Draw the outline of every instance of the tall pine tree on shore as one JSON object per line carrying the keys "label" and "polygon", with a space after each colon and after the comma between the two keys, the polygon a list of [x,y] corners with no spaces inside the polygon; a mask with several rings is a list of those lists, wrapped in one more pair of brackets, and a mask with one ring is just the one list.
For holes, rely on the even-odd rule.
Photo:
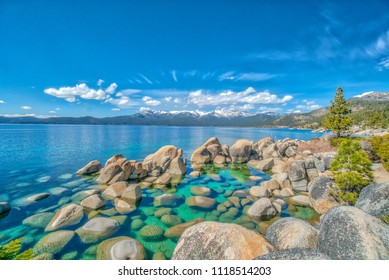
{"label": "tall pine tree on shore", "polygon": [[329,111],[327,115],[323,121],[323,128],[331,130],[336,133],[337,137],[339,137],[343,134],[347,132],[350,128],[352,124],[352,119],[347,115],[351,113],[350,104],[344,97],[342,87],[337,87],[336,94],[333,102],[331,99],[331,104],[329,107]]}

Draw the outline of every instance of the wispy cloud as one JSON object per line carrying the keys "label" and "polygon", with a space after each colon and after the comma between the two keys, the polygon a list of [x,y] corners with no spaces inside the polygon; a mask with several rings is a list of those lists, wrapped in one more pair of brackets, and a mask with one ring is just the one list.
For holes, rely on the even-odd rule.
{"label": "wispy cloud", "polygon": [[301,112],[304,111],[310,111],[321,108],[321,106],[319,105],[314,101],[303,100],[302,103],[302,104],[297,105],[296,108],[298,110]]}
{"label": "wispy cloud", "polygon": [[58,112],[56,111],[49,111],[49,114],[56,114]]}
{"label": "wispy cloud", "polygon": [[49,115],[44,115],[28,114],[0,114],[0,116],[5,117],[11,117],[9,118],[16,117],[30,117],[43,118],[54,117]]}
{"label": "wispy cloud", "polygon": [[228,80],[235,81],[250,81],[255,82],[268,80],[273,78],[277,76],[277,75],[266,73],[257,73],[253,72],[247,73],[236,73],[233,71],[229,71],[225,73],[224,73],[219,76],[219,80],[222,81]]}
{"label": "wispy cloud", "polygon": [[389,57],[386,57],[382,59],[381,60],[378,64],[378,69],[379,71],[383,71],[385,69],[389,69]]}
{"label": "wispy cloud", "polygon": [[259,59],[263,60],[278,61],[290,60],[301,61],[305,61],[309,59],[309,57],[305,50],[299,50],[297,51],[286,52],[280,51],[272,51],[249,55],[249,58]]}
{"label": "wispy cloud", "polygon": [[107,89],[106,87],[105,93],[109,94],[113,94],[117,88],[119,86],[115,83],[112,83]]}
{"label": "wispy cloud", "polygon": [[118,108],[112,108],[112,111],[120,111],[122,109]]}
{"label": "wispy cloud", "polygon": [[142,91],[138,89],[123,89],[125,90],[121,90],[115,95],[118,97],[125,96],[129,96],[134,94],[139,93]]}
{"label": "wispy cloud", "polygon": [[376,40],[376,41],[366,48],[366,52],[369,56],[373,57],[377,57],[383,55],[387,55],[389,52],[389,30],[383,34],[379,36]]}
{"label": "wispy cloud", "polygon": [[2,100],[0,100],[0,104],[5,104],[6,102]]}
{"label": "wispy cloud", "polygon": [[240,92],[229,91],[225,91],[218,94],[210,94],[203,91],[199,90],[192,92],[188,95],[188,103],[193,104],[199,107],[213,106],[224,105],[249,104],[275,104],[284,103],[289,101],[293,98],[290,94],[283,97],[279,97],[275,94],[272,94],[268,91],[257,92],[254,88],[250,87],[245,90]]}
{"label": "wispy cloud", "polygon": [[139,76],[149,84],[153,84],[153,83],[150,79],[143,75],[139,73],[138,74]]}
{"label": "wispy cloud", "polygon": [[31,110],[32,108],[33,107],[29,106],[24,105],[24,106],[19,107],[23,110]]}
{"label": "wispy cloud", "polygon": [[142,99],[142,100],[146,105],[153,106],[157,106],[161,104],[161,102],[152,98],[148,96],[144,96]]}
{"label": "wispy cloud", "polygon": [[138,103],[134,101],[127,96],[122,96],[118,99],[115,99],[111,97],[107,98],[105,101],[105,103],[109,103],[114,105],[120,108],[130,108],[138,105]]}
{"label": "wispy cloud", "polygon": [[178,82],[177,75],[176,71],[174,69],[172,72],[171,70],[171,75],[173,80],[176,82]]}

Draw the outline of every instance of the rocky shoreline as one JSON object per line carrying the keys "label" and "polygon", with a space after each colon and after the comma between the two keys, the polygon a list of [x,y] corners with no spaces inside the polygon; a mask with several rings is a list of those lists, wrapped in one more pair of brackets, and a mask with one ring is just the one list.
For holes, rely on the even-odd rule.
{"label": "rocky shoreline", "polygon": [[[216,137],[212,137],[194,151],[190,160],[191,168],[190,177],[199,178],[210,165],[220,167],[228,165],[232,169],[241,169],[247,165],[256,170],[269,174],[271,179],[249,188],[237,188],[228,192],[222,189],[228,183],[218,180],[218,174],[211,177],[220,186],[216,189],[203,185],[191,187],[190,194],[185,197],[171,191],[183,181],[183,175],[187,173],[187,161],[183,156],[183,151],[174,146],[164,146],[140,162],[129,160],[120,155],[114,155],[103,165],[97,160],[92,161],[76,172],[81,176],[92,176],[102,188],[82,190],[72,196],[72,202],[65,205],[54,213],[40,213],[25,219],[24,224],[39,225],[47,234],[34,245],[33,250],[37,259],[50,259],[77,236],[84,244],[97,244],[96,255],[98,259],[145,259],[147,254],[142,244],[136,239],[126,236],[114,236],[129,216],[131,220],[131,229],[138,230],[140,238],[148,242],[154,242],[165,238],[178,241],[171,259],[389,259],[389,226],[381,221],[379,217],[389,215],[389,184],[372,184],[364,189],[355,207],[346,205],[330,194],[334,184],[329,167],[337,152],[324,140],[301,141],[289,139],[276,141],[269,137],[255,142],[244,139],[237,140],[231,147],[220,143]],[[142,197],[142,190],[156,188],[165,192],[153,197],[152,203],[157,210],[151,214],[167,226],[166,230],[157,225],[148,225],[144,223],[145,216],[134,214]],[[321,217],[315,225],[295,217],[279,217],[284,208],[297,206],[312,208]],[[171,209],[184,203],[191,209],[207,212],[212,221],[202,219],[184,220]],[[0,214],[12,210],[8,203],[0,202]],[[217,192],[227,199],[220,204],[212,195]],[[48,197],[43,192],[30,199],[36,201]],[[153,259],[165,259],[163,252],[154,254]],[[107,203],[113,205],[112,210],[102,210]],[[113,211],[111,216],[100,216],[105,211]],[[253,176],[248,180],[259,181],[260,177]],[[238,218],[238,212],[244,215]],[[75,230],[68,229],[77,226]]]}

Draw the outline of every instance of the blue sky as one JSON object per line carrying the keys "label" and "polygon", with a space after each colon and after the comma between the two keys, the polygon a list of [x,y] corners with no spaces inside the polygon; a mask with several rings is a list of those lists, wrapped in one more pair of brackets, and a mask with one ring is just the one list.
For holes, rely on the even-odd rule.
{"label": "blue sky", "polygon": [[143,1],[44,1],[0,0],[0,115],[73,116],[89,115],[98,117],[131,114],[145,108],[156,110],[194,110],[235,109],[253,112],[273,111],[280,113],[306,111],[328,105],[338,85],[343,87],[346,98],[368,91],[389,91],[389,4],[388,0],[376,1],[231,1],[225,0]]}

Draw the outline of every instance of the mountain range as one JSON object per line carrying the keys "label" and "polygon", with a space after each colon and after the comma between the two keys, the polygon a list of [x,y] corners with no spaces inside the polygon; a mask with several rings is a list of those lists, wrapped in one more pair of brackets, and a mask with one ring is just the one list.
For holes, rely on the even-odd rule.
{"label": "mountain range", "polygon": [[[261,127],[285,127],[316,128],[320,127],[321,122],[329,110],[326,108],[320,108],[307,113],[279,114],[270,112],[256,113],[257,114],[242,111],[221,109],[208,112],[200,111],[159,111],[144,109],[137,114],[113,117],[97,118],[88,116],[82,117],[59,117],[39,118],[31,116],[17,117],[10,117],[0,116],[0,123],[23,123],[46,124],[81,124],[104,125],[161,125],[184,126],[238,126]],[[353,119],[364,121],[362,116],[374,112],[382,112],[384,119],[389,120],[389,92],[368,92],[354,97],[349,100],[351,106]]]}

